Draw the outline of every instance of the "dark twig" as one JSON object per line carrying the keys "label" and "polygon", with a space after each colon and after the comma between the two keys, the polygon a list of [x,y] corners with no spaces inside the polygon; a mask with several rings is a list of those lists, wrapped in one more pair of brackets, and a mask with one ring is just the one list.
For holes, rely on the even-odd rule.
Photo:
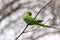
{"label": "dark twig", "polygon": [[43,9],[50,3],[53,1],[51,0],[51,1],[46,4],[46,5],[41,8],[35,17],[36,18],[42,10]]}
{"label": "dark twig", "polygon": [[[46,5],[41,8],[37,14],[34,19],[36,19],[37,15],[38,16],[42,9],[44,9],[48,4],[52,2],[52,0],[51,1],[46,4]],[[14,40],[16,40],[24,33],[28,26],[28,23],[27,25],[24,29],[20,35],[18,35],[18,37]]]}
{"label": "dark twig", "polygon": [[32,32],[37,30],[39,29],[32,29],[34,30],[26,31],[23,33]]}
{"label": "dark twig", "polygon": [[27,25],[22,32],[15,40],[17,40],[24,32],[28,26],[28,23]]}

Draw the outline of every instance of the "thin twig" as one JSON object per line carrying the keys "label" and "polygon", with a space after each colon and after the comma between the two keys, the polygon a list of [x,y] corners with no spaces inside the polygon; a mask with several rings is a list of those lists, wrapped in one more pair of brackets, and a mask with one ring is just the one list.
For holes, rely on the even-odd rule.
{"label": "thin twig", "polygon": [[23,33],[32,32],[37,30],[39,29],[32,29],[34,30],[26,31]]}
{"label": "thin twig", "polygon": [[51,1],[46,4],[46,5],[41,8],[35,17],[36,18],[42,10],[43,9],[50,3],[53,1],[51,0]]}
{"label": "thin twig", "polygon": [[45,25],[50,19],[50,18],[44,23]]}
{"label": "thin twig", "polygon": [[[37,14],[34,19],[36,19],[37,15],[38,16],[42,9],[44,9],[48,4],[52,2],[52,0],[51,1],[47,3],[44,7],[41,8]],[[24,33],[28,26],[28,23],[27,25],[19,36],[18,34],[18,38],[17,36],[16,39],[14,40],[16,40]]]}
{"label": "thin twig", "polygon": [[17,40],[24,32],[28,26],[28,23],[27,25],[22,32],[15,40]]}

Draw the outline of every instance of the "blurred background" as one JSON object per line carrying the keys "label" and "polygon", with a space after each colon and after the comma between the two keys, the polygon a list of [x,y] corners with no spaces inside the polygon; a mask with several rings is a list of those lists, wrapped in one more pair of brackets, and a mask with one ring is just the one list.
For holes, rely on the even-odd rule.
{"label": "blurred background", "polygon": [[[26,26],[26,24],[23,20],[23,16],[24,12],[29,11],[33,12],[32,13],[32,17],[34,18],[40,9],[47,4],[50,0],[0,0],[0,40],[15,40],[15,39],[23,30]],[[45,29],[41,27],[37,28],[38,27],[33,27],[33,25],[27,26],[29,27],[25,30],[27,31],[35,29],[38,29],[34,31],[27,32],[21,35],[18,40],[60,40],[60,0],[52,0],[52,2],[43,9],[37,17],[36,19],[43,20],[42,24],[43,23],[44,24],[45,23],[46,25],[50,25],[51,27],[48,28],[48,27]],[[50,20],[46,23],[45,22],[49,19],[50,17]]]}

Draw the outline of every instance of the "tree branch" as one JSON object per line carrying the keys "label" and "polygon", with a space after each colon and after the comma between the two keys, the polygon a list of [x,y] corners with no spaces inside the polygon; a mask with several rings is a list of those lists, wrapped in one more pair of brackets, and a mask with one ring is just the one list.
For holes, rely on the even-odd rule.
{"label": "tree branch", "polygon": [[28,26],[28,23],[27,25],[22,32],[15,40],[17,40],[24,32],[26,30]]}

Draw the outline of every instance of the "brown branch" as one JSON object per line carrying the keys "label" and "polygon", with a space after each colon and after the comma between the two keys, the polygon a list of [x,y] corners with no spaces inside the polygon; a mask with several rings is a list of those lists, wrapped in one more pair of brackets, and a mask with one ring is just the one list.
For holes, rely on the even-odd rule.
{"label": "brown branch", "polygon": [[15,40],[17,40],[24,32],[26,30],[28,26],[28,23],[27,25],[22,32]]}
{"label": "brown branch", "polygon": [[[50,3],[53,1],[51,0],[51,1],[46,4],[46,5],[41,8],[37,14],[34,19],[36,19],[36,18],[42,10],[43,9]],[[14,40],[16,40],[24,33],[28,26],[28,23],[27,25],[19,36],[18,34],[18,38],[17,36],[16,39]]]}
{"label": "brown branch", "polygon": [[39,29],[32,29],[34,30],[26,31],[23,33],[32,32],[37,30]]}
{"label": "brown branch", "polygon": [[49,4],[53,1],[51,0],[51,1],[46,4],[46,5],[41,8],[35,17],[36,18],[42,10],[43,9]]}
{"label": "brown branch", "polygon": [[[39,29],[32,29],[34,30],[26,31],[23,33],[32,32],[38,30],[42,31]],[[46,27],[48,28],[52,28],[58,30],[56,29],[60,30],[60,29],[59,29],[55,27],[49,26],[51,27]]]}

